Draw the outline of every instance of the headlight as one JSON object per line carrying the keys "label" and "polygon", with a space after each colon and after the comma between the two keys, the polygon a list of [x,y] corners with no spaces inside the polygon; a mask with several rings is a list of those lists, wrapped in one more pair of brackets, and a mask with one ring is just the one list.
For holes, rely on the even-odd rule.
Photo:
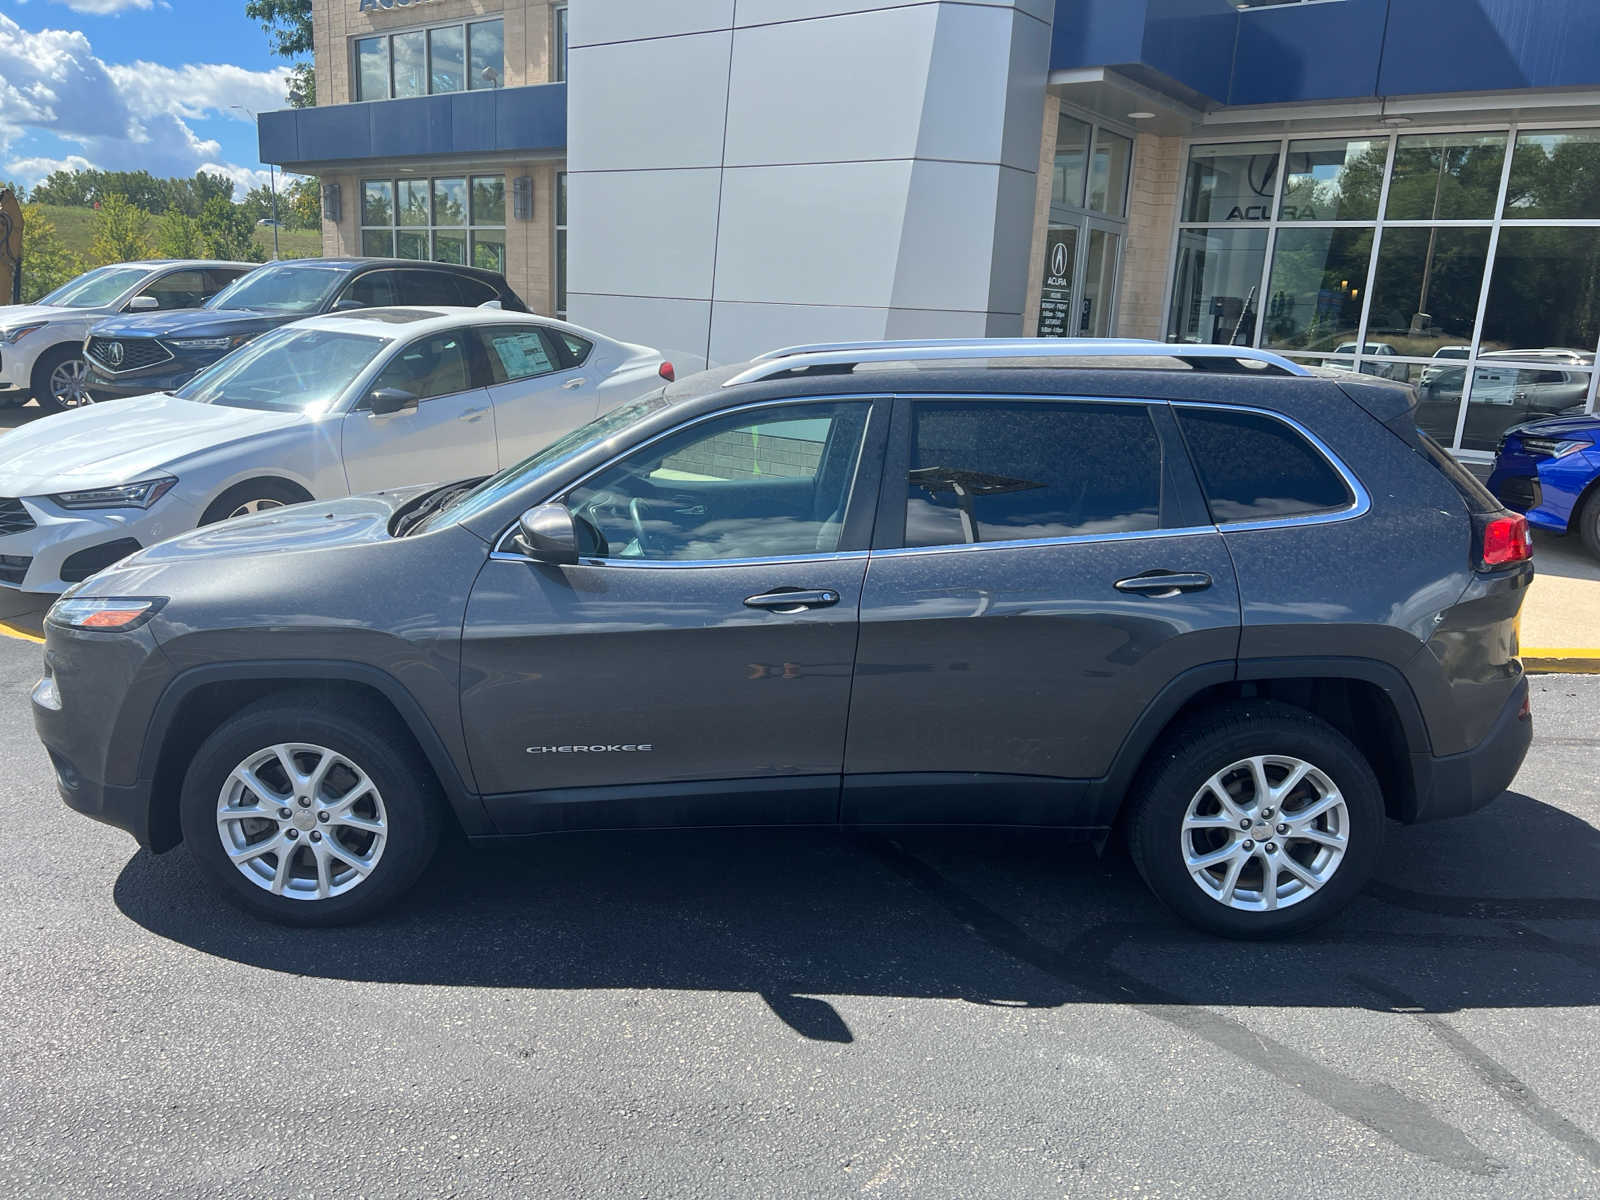
{"label": "headlight", "polygon": [[222,337],[168,339],[170,345],[181,350],[230,350],[251,340],[254,335],[235,335]]}
{"label": "headlight", "polygon": [[0,329],[0,343],[9,344],[14,344],[30,334],[45,327],[48,322],[39,322],[34,324],[5,329]]}
{"label": "headlight", "polygon": [[45,621],[62,627],[86,630],[123,631],[134,629],[148,621],[165,603],[165,598],[75,598],[63,596],[48,611]]}
{"label": "headlight", "polygon": [[179,482],[175,477],[163,476],[128,484],[52,495],[48,498],[67,509],[84,509],[149,508]]}
{"label": "headlight", "polygon": [[1592,443],[1580,440],[1563,440],[1524,435],[1520,435],[1521,446],[1531,454],[1557,458],[1562,458],[1589,447]]}

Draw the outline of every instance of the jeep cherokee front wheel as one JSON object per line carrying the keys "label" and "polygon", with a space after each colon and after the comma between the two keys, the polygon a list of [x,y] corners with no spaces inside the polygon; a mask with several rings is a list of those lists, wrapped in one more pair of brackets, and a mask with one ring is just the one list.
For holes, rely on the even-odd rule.
{"label": "jeep cherokee front wheel", "polygon": [[1297,932],[1327,919],[1352,899],[1378,865],[1385,823],[1381,791],[1368,761],[1345,736],[1318,718],[1288,705],[1260,701],[1232,704],[1177,727],[1157,751],[1136,789],[1129,833],[1135,863],[1151,889],[1178,914],[1211,931],[1234,937],[1271,937]]}
{"label": "jeep cherokee front wheel", "polygon": [[180,802],[185,843],[207,874],[241,907],[265,919],[296,925],[329,925],[361,920],[388,906],[419,876],[431,858],[438,839],[440,799],[436,782],[405,734],[378,712],[342,711],[304,696],[260,702],[227,721],[202,744],[187,774]]}

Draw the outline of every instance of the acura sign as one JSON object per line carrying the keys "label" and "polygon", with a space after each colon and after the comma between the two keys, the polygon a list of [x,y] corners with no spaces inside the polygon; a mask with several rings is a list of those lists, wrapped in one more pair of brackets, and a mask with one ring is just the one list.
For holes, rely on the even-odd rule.
{"label": "acura sign", "polygon": [[433,2],[435,0],[359,0],[359,11],[363,13],[371,11],[402,9]]}

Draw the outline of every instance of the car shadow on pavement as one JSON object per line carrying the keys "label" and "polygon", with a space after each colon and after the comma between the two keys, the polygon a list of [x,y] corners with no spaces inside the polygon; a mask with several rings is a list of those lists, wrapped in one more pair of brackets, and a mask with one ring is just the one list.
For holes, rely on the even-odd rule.
{"label": "car shadow on pavement", "polygon": [[1561,535],[1539,530],[1534,532],[1534,566],[1537,574],[1600,583],[1600,560],[1590,554],[1581,537],[1575,534]]}
{"label": "car shadow on pavement", "polygon": [[[1044,834],[731,831],[568,835],[486,848],[448,847],[414,894],[382,920],[351,928],[305,931],[263,924],[230,908],[202,883],[185,852],[135,855],[115,883],[115,900],[125,915],[158,935],[223,958],[299,975],[409,984],[537,989],[703,989],[756,993],[796,1032],[820,1040],[849,1041],[851,1032],[822,997],[844,995],[950,998],[983,1005],[1042,1006],[1094,1002],[1159,1006],[1350,1006],[1438,1013],[1473,1008],[1588,1006],[1600,1001],[1600,873],[1595,831],[1576,817],[1510,792],[1485,811],[1465,820],[1411,829],[1391,826],[1386,868],[1350,910],[1309,937],[1277,943],[1238,943],[1209,937],[1174,921],[1146,891],[1124,857]],[[1506,869],[1507,843],[1530,846],[1521,868]],[[1495,895],[1473,893],[1473,880],[1495,880]]]}

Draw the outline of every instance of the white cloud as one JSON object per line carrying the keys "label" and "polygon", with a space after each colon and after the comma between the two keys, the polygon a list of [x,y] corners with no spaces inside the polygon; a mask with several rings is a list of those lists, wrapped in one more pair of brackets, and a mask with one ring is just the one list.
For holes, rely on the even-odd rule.
{"label": "white cloud", "polygon": [[56,3],[64,4],[75,12],[96,15],[116,15],[129,10],[150,10],[153,6],[153,0],[55,0]]}
{"label": "white cloud", "polygon": [[[235,200],[243,199],[245,193],[257,187],[270,187],[273,173],[266,169],[254,169],[230,164],[206,163],[198,167],[198,171],[224,175],[234,180],[236,186]],[[278,185],[282,189],[285,176],[280,173],[278,177]]]}
{"label": "white cloud", "polygon": [[[172,67],[146,62],[109,65],[95,55],[88,39],[80,32],[58,30],[25,31],[12,19],[0,13],[0,163],[0,176],[22,179],[51,160],[36,157],[5,161],[14,142],[33,129],[75,144],[82,153],[66,156],[73,166],[91,165],[106,170],[147,170],[156,176],[189,175],[200,169],[219,169],[240,181],[265,175],[256,169],[219,164],[220,143],[198,136],[188,122],[216,115],[248,119],[229,107],[238,104],[258,112],[284,106],[288,68],[256,72],[225,64],[194,64]],[[70,0],[74,4],[94,4],[125,8],[138,0]]]}

